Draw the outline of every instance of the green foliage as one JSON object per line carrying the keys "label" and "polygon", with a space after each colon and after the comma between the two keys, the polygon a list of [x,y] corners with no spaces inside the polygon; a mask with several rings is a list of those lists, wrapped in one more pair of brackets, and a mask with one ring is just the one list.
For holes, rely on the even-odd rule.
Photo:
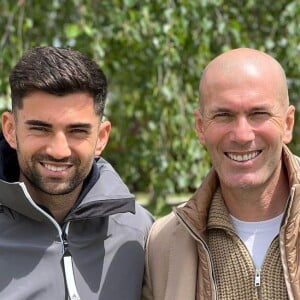
{"label": "green foliage", "polygon": [[[164,202],[168,193],[193,192],[207,173],[210,163],[205,150],[199,145],[194,128],[193,111],[197,106],[198,81],[205,65],[214,57],[225,50],[238,47],[251,47],[267,51],[281,62],[287,73],[290,86],[290,97],[292,102],[300,110],[297,100],[300,93],[300,62],[299,58],[300,42],[300,1],[210,0],[193,1],[189,0],[72,0],[60,0],[46,1],[24,0],[15,1],[3,0],[0,4],[0,47],[1,51],[0,62],[1,69],[0,82],[0,109],[9,105],[8,73],[25,49],[37,45],[71,46],[85,53],[97,61],[108,76],[110,93],[106,113],[113,126],[110,142],[103,155],[110,160],[133,191],[142,191],[150,193],[150,208],[156,215],[169,206]],[[300,153],[300,130],[296,125],[293,146],[296,152]]]}

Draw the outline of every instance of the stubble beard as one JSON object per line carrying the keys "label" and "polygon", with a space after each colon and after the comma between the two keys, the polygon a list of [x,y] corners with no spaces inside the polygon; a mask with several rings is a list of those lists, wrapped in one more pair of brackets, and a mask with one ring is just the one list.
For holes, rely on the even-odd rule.
{"label": "stubble beard", "polygon": [[49,162],[58,162],[58,160],[53,159],[48,156],[42,155],[34,155],[31,159],[29,163],[27,162],[23,169],[20,165],[20,175],[24,177],[30,186],[31,189],[35,190],[40,193],[41,192],[49,196],[53,196],[66,195],[72,193],[76,188],[82,184],[84,180],[87,176],[91,168],[92,163],[82,166],[79,158],[72,157],[65,159],[59,161],[63,162],[67,162],[72,164],[73,171],[70,176],[66,178],[62,182],[60,179],[53,177],[46,178],[42,175],[40,173],[37,166],[42,160],[46,160]]}

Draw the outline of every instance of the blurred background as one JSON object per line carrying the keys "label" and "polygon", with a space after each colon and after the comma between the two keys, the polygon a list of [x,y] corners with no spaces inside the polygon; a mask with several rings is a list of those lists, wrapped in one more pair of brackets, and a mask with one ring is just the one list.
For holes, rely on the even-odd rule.
{"label": "blurred background", "polygon": [[[188,199],[199,185],[210,167],[210,161],[205,150],[198,142],[194,128],[193,111],[197,106],[198,82],[205,65],[218,54],[232,48],[243,47],[255,48],[267,52],[281,63],[287,74],[291,101],[300,112],[300,18],[300,1],[272,0],[257,1],[253,0],[90,0],[55,0],[49,1],[27,0],[0,0],[0,113],[10,107],[10,92],[8,84],[8,78],[10,71],[25,50],[36,45],[49,45],[75,48],[97,61],[104,71],[109,80],[109,95],[105,114],[113,126],[109,144],[103,154],[104,159],[109,160],[142,204],[158,217],[170,212],[171,206]],[[300,154],[300,130],[297,119],[293,141],[290,146],[295,153]]]}

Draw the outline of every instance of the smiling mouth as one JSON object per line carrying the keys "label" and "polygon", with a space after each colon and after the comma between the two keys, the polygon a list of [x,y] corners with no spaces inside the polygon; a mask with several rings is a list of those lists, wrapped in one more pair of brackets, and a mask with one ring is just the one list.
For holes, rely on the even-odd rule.
{"label": "smiling mouth", "polygon": [[225,155],[232,160],[239,162],[243,162],[248,161],[257,157],[261,152],[262,151],[255,151],[251,152],[243,154],[239,154],[227,152],[226,151]]}
{"label": "smiling mouth", "polygon": [[50,171],[57,172],[61,172],[66,170],[70,168],[71,166],[68,165],[60,166],[50,164],[42,163],[43,166]]}

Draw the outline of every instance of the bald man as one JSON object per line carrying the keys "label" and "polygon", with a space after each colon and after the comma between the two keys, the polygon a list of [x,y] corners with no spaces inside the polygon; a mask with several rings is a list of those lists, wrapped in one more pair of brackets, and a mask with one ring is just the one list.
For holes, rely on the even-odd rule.
{"label": "bald man", "polygon": [[199,106],[194,113],[197,132],[200,143],[205,146],[211,158],[212,168],[194,195],[184,205],[177,208],[169,215],[157,221],[153,226],[148,240],[146,254],[146,269],[143,292],[143,300],[206,300],[215,299],[242,300],[265,299],[269,300],[300,299],[300,159],[291,153],[286,145],[292,140],[295,108],[290,104],[285,73],[280,64],[272,57],[255,49],[241,48],[223,53],[208,64],[204,71],[200,82],[199,95]]}

